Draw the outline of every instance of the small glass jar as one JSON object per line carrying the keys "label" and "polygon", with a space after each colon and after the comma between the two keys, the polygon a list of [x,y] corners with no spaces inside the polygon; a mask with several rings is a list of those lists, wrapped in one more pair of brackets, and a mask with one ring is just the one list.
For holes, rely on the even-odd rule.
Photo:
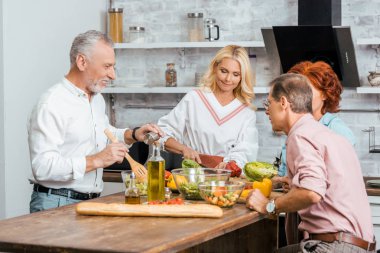
{"label": "small glass jar", "polygon": [[188,13],[187,18],[188,16],[188,40],[191,42],[203,41],[204,39],[203,26],[203,13]]}
{"label": "small glass jar", "polygon": [[167,69],[165,73],[166,85],[166,87],[176,87],[177,85],[177,73],[174,67],[176,65],[173,63],[167,63]]}
{"label": "small glass jar", "polygon": [[172,192],[169,187],[165,187],[165,201],[167,201],[171,199],[172,193]]}
{"label": "small glass jar", "polygon": [[131,26],[133,27],[129,27],[129,42],[132,43],[144,43],[145,41],[145,28],[140,26]]}
{"label": "small glass jar", "polygon": [[123,8],[111,8],[109,9],[108,10],[108,33],[110,37],[113,41],[115,43],[122,43],[123,41]]}

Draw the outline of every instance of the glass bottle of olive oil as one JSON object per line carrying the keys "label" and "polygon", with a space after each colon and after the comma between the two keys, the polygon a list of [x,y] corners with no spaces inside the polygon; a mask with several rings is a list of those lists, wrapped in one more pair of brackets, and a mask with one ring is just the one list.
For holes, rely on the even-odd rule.
{"label": "glass bottle of olive oil", "polygon": [[147,164],[148,172],[148,186],[147,193],[148,201],[161,200],[165,200],[165,160],[161,157],[160,152],[160,145],[158,141],[153,144],[153,151],[152,155],[148,160]]}
{"label": "glass bottle of olive oil", "polygon": [[128,204],[140,204],[140,195],[139,188],[136,187],[136,183],[135,182],[136,178],[134,172],[131,172],[129,185],[125,192],[125,203]]}

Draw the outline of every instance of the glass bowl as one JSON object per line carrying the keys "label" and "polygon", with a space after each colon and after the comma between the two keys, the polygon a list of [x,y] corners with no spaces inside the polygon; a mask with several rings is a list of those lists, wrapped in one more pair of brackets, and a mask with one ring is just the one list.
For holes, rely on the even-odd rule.
{"label": "glass bowl", "polygon": [[198,185],[200,192],[201,197],[210,204],[216,205],[220,207],[227,208],[233,207],[239,198],[245,186],[245,182],[233,181],[210,181],[202,183]]}
{"label": "glass bowl", "polygon": [[186,200],[202,200],[199,190],[198,185],[200,183],[211,181],[228,181],[232,171],[222,169],[200,168],[182,168],[178,169],[171,170],[176,185],[178,190]]}
{"label": "glass bowl", "polygon": [[[132,171],[130,170],[124,170],[126,171],[121,171],[121,175],[123,183],[124,183],[125,189],[128,189],[130,181],[130,176]],[[142,183],[136,180],[135,179],[136,186],[139,190],[141,196],[146,196],[147,194],[147,182],[144,182]]]}

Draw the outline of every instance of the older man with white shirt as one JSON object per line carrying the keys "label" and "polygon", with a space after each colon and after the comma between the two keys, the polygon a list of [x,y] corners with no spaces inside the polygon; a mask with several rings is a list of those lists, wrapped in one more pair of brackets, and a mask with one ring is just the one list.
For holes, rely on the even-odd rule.
{"label": "older man with white shirt", "polygon": [[[31,113],[28,126],[28,137],[33,177],[29,179],[34,186],[30,204],[30,213],[98,197],[103,189],[103,168],[122,161],[131,144],[137,141],[142,141],[145,134],[151,131],[163,135],[157,125],[149,124],[133,129],[117,129],[111,126],[105,112],[105,101],[100,92],[111,80],[115,79],[115,55],[112,40],[102,33],[97,31],[91,30],[77,36],[73,41],[70,53],[71,68],[68,74],[58,83],[49,89],[40,99]],[[107,139],[104,132],[108,127],[121,142],[107,145]]]}

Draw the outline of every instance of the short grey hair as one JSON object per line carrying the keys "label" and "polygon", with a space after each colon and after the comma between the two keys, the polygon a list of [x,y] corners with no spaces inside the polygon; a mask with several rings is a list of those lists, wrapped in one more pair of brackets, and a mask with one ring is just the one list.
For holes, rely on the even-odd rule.
{"label": "short grey hair", "polygon": [[272,86],[271,95],[275,101],[279,101],[282,96],[286,97],[290,103],[290,107],[293,112],[298,113],[312,113],[312,103],[313,95],[310,82],[305,76],[298,74],[289,73],[281,75],[273,80],[270,84]]}
{"label": "short grey hair", "polygon": [[98,41],[102,41],[108,45],[113,48],[114,44],[112,40],[106,34],[99,31],[94,30],[90,30],[76,36],[72,44],[70,52],[70,60],[71,66],[75,65],[76,61],[76,58],[78,54],[82,54],[90,58],[92,53],[92,50],[94,46]]}

